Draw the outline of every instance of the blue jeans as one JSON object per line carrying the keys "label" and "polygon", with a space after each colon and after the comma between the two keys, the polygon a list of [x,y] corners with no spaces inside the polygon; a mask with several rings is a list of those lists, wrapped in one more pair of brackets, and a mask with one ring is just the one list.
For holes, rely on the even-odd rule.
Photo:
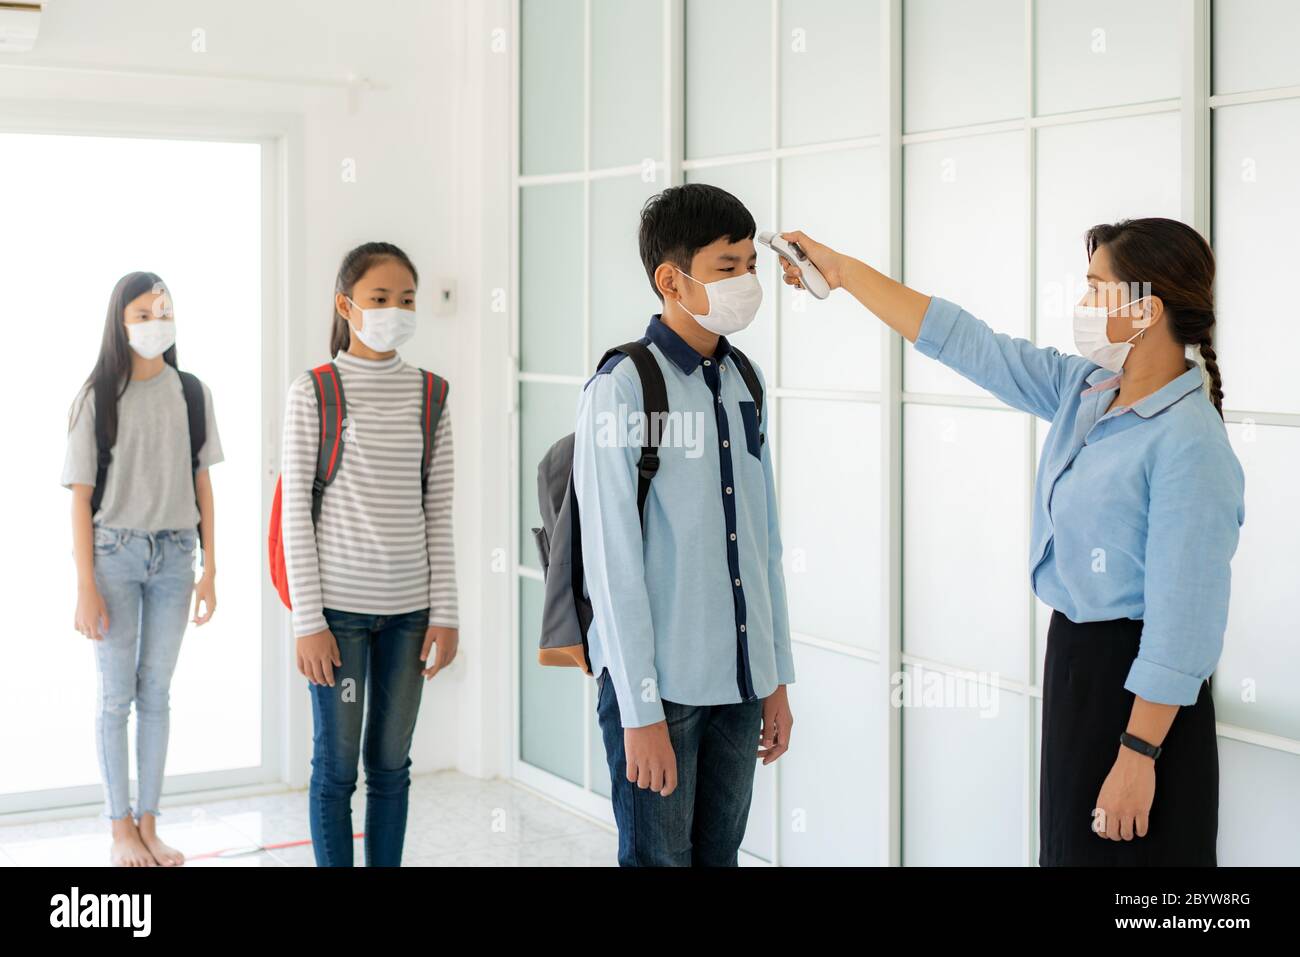
{"label": "blue jeans", "polygon": [[136,818],[148,813],[158,816],[169,732],[169,688],[187,623],[193,591],[197,533],[193,528],[152,532],[94,526],[94,573],[96,586],[106,605],[109,626],[103,639],[93,640],[98,674],[96,749],[106,797],[103,816],[115,821],[131,814],[129,791],[128,720],[133,701],[135,706],[138,792]]}
{"label": "blue jeans", "polygon": [[[334,669],[335,686],[310,684],[314,724],[312,770],[309,789],[309,820],[317,867],[354,865],[351,796],[356,789],[359,756],[364,762],[366,781],[365,862],[367,866],[400,866],[408,810],[411,762],[409,756],[424,680],[421,673],[426,664],[419,659],[428,625],[429,609],[388,616],[324,609],[324,616],[338,645],[342,666]],[[362,746],[363,708],[365,712],[364,750]]]}
{"label": "blue jeans", "polygon": [[718,705],[695,706],[662,701],[678,773],[678,786],[667,798],[627,780],[623,730],[616,696],[606,669],[598,679],[597,712],[611,776],[613,808],[618,829],[618,859],[620,866],[736,866],[749,815],[762,721],[762,700]]}

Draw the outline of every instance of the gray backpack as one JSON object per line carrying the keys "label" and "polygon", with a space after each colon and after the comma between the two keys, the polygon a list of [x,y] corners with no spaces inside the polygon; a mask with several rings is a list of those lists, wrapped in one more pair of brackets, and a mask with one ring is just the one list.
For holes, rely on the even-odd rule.
{"label": "gray backpack", "polygon": [[[551,446],[538,465],[538,493],[542,527],[532,529],[544,577],[544,595],[538,660],[541,665],[579,667],[587,674],[592,675],[587,636],[594,616],[585,588],[579,509],[572,481],[574,434],[570,433]],[[661,369],[644,340],[629,342],[608,350],[597,365],[598,371],[613,356],[622,352],[633,361],[641,382],[646,422],[654,422],[668,411],[666,388]],[[659,467],[657,428],[646,428],[640,457],[637,502],[643,526],[645,505],[651,482]],[[755,403],[758,416],[762,414],[764,393],[747,358],[733,346],[731,351]]]}

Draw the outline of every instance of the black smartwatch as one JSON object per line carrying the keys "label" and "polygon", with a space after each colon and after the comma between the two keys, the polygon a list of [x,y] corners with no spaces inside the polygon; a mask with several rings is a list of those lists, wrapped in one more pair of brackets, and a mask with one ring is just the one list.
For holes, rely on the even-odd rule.
{"label": "black smartwatch", "polygon": [[1122,745],[1154,759],[1158,758],[1162,750],[1162,746],[1154,745],[1125,731],[1120,734],[1119,740]]}

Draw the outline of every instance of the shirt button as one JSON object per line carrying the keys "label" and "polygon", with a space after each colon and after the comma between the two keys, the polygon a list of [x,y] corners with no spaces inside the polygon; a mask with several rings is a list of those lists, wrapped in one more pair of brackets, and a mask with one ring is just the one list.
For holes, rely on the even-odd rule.
{"label": "shirt button", "polygon": [[725,371],[725,367],[726,368],[724,363],[719,363],[719,371]]}
{"label": "shirt button", "polygon": [[719,404],[723,402],[721,395],[717,395],[717,401]]}
{"label": "shirt button", "polygon": [[723,448],[728,448],[729,446],[729,440],[724,439],[722,443]]}
{"label": "shirt button", "polygon": [[740,626],[740,631],[745,633],[746,629],[746,625],[742,623]]}
{"label": "shirt button", "polygon": [[725,488],[726,494],[732,494],[732,487],[728,486]]}
{"label": "shirt button", "polygon": [[736,533],[732,532],[729,537],[730,537],[730,540],[735,541],[737,536],[736,537]]}
{"label": "shirt button", "polygon": [[741,583],[739,578],[735,578],[734,581],[734,585],[738,587],[739,587]]}
{"label": "shirt button", "polygon": [[711,361],[708,359],[704,359],[703,361],[703,365],[707,366],[711,365]]}

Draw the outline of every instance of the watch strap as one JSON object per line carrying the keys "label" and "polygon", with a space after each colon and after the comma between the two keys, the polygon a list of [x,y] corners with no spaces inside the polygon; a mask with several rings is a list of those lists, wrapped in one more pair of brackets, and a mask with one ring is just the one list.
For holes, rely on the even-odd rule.
{"label": "watch strap", "polygon": [[1152,744],[1125,731],[1120,734],[1120,743],[1124,746],[1150,757],[1154,759],[1158,758],[1163,749],[1162,746]]}

